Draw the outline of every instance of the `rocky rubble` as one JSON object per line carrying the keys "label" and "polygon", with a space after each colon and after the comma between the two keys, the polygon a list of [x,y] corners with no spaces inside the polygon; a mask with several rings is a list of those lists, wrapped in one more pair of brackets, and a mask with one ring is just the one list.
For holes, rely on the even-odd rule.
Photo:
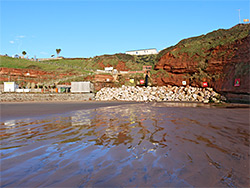
{"label": "rocky rubble", "polygon": [[147,102],[154,101],[182,101],[201,102],[206,103],[213,102],[218,103],[226,100],[226,98],[217,93],[211,88],[198,88],[189,86],[183,87],[171,86],[153,87],[123,86],[119,88],[113,88],[107,87],[103,88],[99,91],[97,93],[95,97],[96,100],[105,101],[111,100],[128,101],[149,101]]}

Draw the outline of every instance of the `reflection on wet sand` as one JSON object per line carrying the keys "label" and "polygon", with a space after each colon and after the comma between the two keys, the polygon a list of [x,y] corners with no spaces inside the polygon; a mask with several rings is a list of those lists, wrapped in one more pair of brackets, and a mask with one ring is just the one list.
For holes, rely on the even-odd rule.
{"label": "reflection on wet sand", "polygon": [[249,145],[249,109],[222,109],[197,107],[185,105],[185,108],[177,106],[170,106],[163,103],[150,103],[148,104],[137,104],[114,107],[101,108],[94,110],[86,110],[73,112],[64,116],[38,120],[29,119],[5,122],[1,124],[0,132],[1,138],[1,187],[91,187],[95,186],[108,187],[203,187],[249,187],[249,157],[248,153]]}

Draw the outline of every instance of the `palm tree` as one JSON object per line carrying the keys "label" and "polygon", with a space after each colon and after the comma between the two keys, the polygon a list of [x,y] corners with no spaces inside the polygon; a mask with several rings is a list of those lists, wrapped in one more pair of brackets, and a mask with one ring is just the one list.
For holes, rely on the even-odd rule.
{"label": "palm tree", "polygon": [[22,54],[24,56],[27,54],[26,51],[23,51]]}
{"label": "palm tree", "polygon": [[61,49],[56,49],[57,57],[61,51]]}

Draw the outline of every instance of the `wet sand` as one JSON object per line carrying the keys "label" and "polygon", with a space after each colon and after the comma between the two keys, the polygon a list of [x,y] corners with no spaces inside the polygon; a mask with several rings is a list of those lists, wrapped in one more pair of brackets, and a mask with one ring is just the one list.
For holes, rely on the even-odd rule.
{"label": "wet sand", "polygon": [[115,106],[127,104],[133,104],[136,102],[116,102],[118,101],[102,102],[92,101],[90,102],[24,102],[20,103],[16,102],[17,103],[9,102],[1,103],[0,106],[0,118],[3,122],[3,120],[14,119],[32,117],[37,117],[45,115],[58,114],[72,111],[88,109],[94,109],[102,107]]}
{"label": "wet sand", "polygon": [[[80,102],[4,102],[0,104],[0,118],[2,121],[7,120],[24,118],[35,117],[40,118],[41,116],[48,115],[59,114],[73,111],[91,109],[98,109],[96,108],[115,106],[133,104],[141,104],[141,102],[134,102],[112,101],[93,101],[87,102],[84,101]],[[244,104],[224,104],[222,105],[210,104],[194,103],[186,102],[160,102],[166,106],[171,107],[209,107],[242,108],[250,108],[250,105]]]}
{"label": "wet sand", "polygon": [[128,104],[123,105],[86,109],[59,114],[55,114],[38,119],[34,118],[19,119],[2,121],[0,130],[1,140],[1,187],[249,187],[249,108],[233,108],[211,107],[207,105],[177,103],[144,103]]}

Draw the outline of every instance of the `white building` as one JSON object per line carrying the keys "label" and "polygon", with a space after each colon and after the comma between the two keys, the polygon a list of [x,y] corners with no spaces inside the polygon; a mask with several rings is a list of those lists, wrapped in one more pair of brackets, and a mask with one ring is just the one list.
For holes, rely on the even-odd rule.
{"label": "white building", "polygon": [[14,82],[4,82],[4,92],[15,92],[16,90],[17,88],[18,90],[18,85]]}
{"label": "white building", "polygon": [[151,48],[153,49],[144,49],[138,50],[126,51],[126,54],[133,55],[144,55],[157,54],[158,53],[156,48]]}
{"label": "white building", "polygon": [[112,72],[113,71],[113,67],[105,67],[104,70],[105,68],[105,72]]}
{"label": "white building", "polygon": [[71,92],[75,93],[79,93],[83,92],[88,93],[94,92],[94,86],[91,82],[87,81],[85,82],[71,82]]}

